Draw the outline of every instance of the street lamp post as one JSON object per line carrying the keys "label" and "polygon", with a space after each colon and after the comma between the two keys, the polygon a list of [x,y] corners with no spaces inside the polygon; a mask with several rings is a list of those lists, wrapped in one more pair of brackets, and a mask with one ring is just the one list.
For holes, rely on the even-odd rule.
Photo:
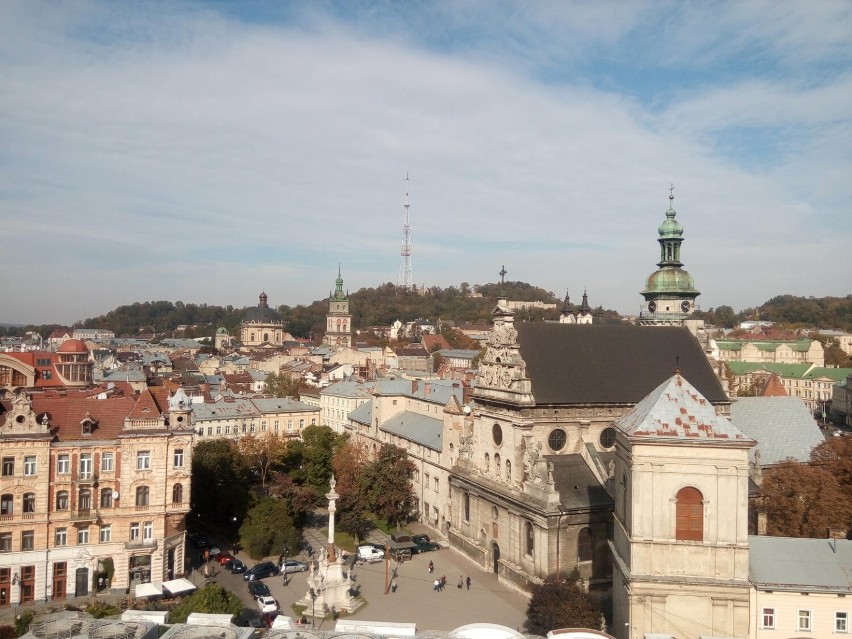
{"label": "street lamp post", "polygon": [[317,597],[317,593],[314,588],[310,588],[309,592],[312,602],[312,608],[311,625],[312,629],[315,628],[315,602]]}

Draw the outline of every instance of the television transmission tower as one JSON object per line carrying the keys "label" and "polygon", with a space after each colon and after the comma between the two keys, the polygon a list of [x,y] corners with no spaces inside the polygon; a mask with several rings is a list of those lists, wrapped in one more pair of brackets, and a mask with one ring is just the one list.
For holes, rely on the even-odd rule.
{"label": "television transmission tower", "polygon": [[398,286],[406,290],[412,290],[413,286],[411,257],[411,251],[409,213],[410,204],[409,199],[409,189],[408,187],[409,177],[407,172],[405,180],[404,215],[403,224],[403,237],[401,251],[401,258],[398,282]]}

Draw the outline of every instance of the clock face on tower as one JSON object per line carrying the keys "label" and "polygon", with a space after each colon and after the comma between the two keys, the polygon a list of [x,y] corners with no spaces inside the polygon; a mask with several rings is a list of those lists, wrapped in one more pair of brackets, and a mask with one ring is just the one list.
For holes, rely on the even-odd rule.
{"label": "clock face on tower", "polygon": [[651,313],[655,313],[657,308],[656,302],[651,300],[648,304],[648,309]]}
{"label": "clock face on tower", "polygon": [[686,300],[683,300],[681,304],[681,308],[682,312],[686,313],[689,312],[690,308],[690,302]]}

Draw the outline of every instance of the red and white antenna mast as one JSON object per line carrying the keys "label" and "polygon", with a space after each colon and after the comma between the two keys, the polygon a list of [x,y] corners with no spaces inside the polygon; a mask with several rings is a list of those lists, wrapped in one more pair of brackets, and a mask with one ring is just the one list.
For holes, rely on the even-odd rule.
{"label": "red and white antenna mast", "polygon": [[398,282],[398,287],[408,290],[412,290],[413,286],[411,258],[410,226],[409,221],[409,210],[410,206],[408,185],[409,179],[408,173],[406,173],[405,184],[404,210],[403,229],[403,237],[401,251],[401,258]]}

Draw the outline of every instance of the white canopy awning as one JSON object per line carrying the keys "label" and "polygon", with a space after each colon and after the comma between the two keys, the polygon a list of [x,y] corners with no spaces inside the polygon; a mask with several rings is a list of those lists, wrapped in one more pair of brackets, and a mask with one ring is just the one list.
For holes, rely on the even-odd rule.
{"label": "white canopy awning", "polygon": [[171,580],[162,583],[162,587],[171,594],[174,595],[182,593],[189,592],[196,590],[197,588],[192,582],[184,578],[177,579]]}
{"label": "white canopy awning", "polygon": [[145,583],[136,585],[135,590],[135,597],[143,597],[162,596],[163,592],[163,584],[159,582],[152,582],[150,583]]}

